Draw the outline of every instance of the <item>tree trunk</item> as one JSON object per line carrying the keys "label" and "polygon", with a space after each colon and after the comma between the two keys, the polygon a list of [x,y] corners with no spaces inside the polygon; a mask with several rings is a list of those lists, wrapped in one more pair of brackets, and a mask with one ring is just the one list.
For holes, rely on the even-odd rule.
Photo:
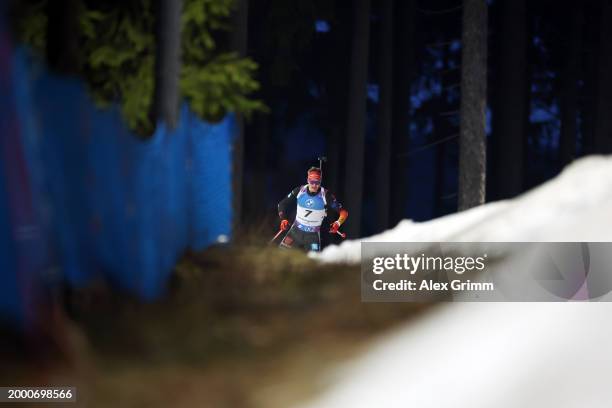
{"label": "tree trunk", "polygon": [[461,84],[459,182],[458,201],[459,210],[464,210],[484,203],[485,197],[486,143],[485,123],[486,115],[487,46],[487,5],[486,0],[464,0],[463,11],[462,46],[462,75]]}
{"label": "tree trunk", "polygon": [[378,116],[378,147],[376,164],[377,168],[376,179],[376,195],[377,227],[378,231],[383,231],[389,228],[390,197],[391,143],[393,87],[393,0],[382,0],[381,9],[380,61],[379,82],[380,92]]}
{"label": "tree trunk", "polygon": [[266,190],[268,172],[268,155],[270,150],[269,146],[271,137],[270,123],[272,118],[267,113],[261,113],[254,116],[249,127],[249,134],[253,140],[250,153],[252,155],[250,175],[247,185],[245,213],[252,222],[257,222],[269,214],[266,207],[267,197],[261,192]]}
{"label": "tree trunk", "polygon": [[80,3],[76,0],[48,0],[46,7],[46,12],[48,21],[46,33],[47,44],[46,49],[47,62],[50,68],[64,74],[77,74],[80,68],[79,53],[79,23]]}
{"label": "tree trunk", "polygon": [[584,61],[584,68],[583,103],[581,109],[581,155],[588,155],[595,152],[595,123],[597,100],[598,54],[596,46],[598,42],[599,32],[599,24],[587,24],[585,32],[585,45],[589,44]]}
{"label": "tree trunk", "polygon": [[[234,137],[232,163],[233,167],[232,188],[233,194],[232,198],[233,202],[233,235],[235,236],[239,229],[242,221],[243,180],[244,166],[244,117],[240,114],[236,114],[236,128]],[[248,35],[248,0],[236,0],[236,8],[232,16],[232,22],[233,30],[231,40],[232,45],[231,48],[237,52],[240,57],[244,57],[247,55]]]}
{"label": "tree trunk", "polygon": [[338,191],[338,185],[340,165],[342,159],[340,153],[342,141],[342,133],[339,125],[335,123],[332,123],[329,130],[328,139],[327,155],[328,161],[326,165],[324,185],[333,191]]}
{"label": "tree trunk", "polygon": [[494,157],[493,170],[495,199],[504,199],[518,195],[523,190],[524,158],[527,136],[527,111],[526,107],[527,99],[527,31],[526,0],[502,0],[502,13],[500,47],[499,77],[497,82],[498,86],[493,115],[493,151]]}
{"label": "tree trunk", "polygon": [[351,238],[359,237],[361,232],[361,225],[363,189],[364,154],[366,108],[366,101],[369,43],[369,30],[370,0],[356,0],[354,11],[353,41],[351,54],[349,95],[348,106],[346,149],[345,194],[348,209],[351,215],[351,220],[347,223],[346,232]]}
{"label": "tree trunk", "polygon": [[[243,224],[256,225],[265,217],[276,213],[275,208],[272,212],[267,206],[267,196],[261,192],[266,190],[269,171],[268,156],[271,152],[270,148],[273,118],[272,113],[256,112],[245,126],[245,137],[244,141],[245,157],[244,164],[245,168],[243,186]],[[260,87],[255,96],[273,110],[276,105],[276,101],[271,82],[271,65],[265,29],[272,4],[268,0],[250,0],[249,6],[249,53],[258,63],[260,67],[257,73]]]}
{"label": "tree trunk", "polygon": [[156,13],[156,24],[155,31],[157,43],[155,65],[155,86],[153,107],[155,112],[154,116],[156,121],[163,120],[171,129],[175,127],[178,121],[180,97],[179,81],[181,66],[181,22],[182,0],[157,0],[155,9]]}
{"label": "tree trunk", "polygon": [[607,154],[612,152],[612,113],[612,74],[612,50],[610,45],[612,44],[612,3],[606,0],[602,1],[602,13],[599,55],[598,91],[595,124],[595,149],[597,153]]}
{"label": "tree trunk", "polygon": [[[328,159],[323,184],[336,193],[341,195],[340,199],[346,204],[343,189],[339,186],[343,186],[344,172],[346,129],[346,118],[348,114],[348,109],[346,97],[349,87],[349,80],[346,69],[350,62],[350,48],[352,36],[349,19],[343,19],[339,18],[333,30],[327,33],[333,50],[327,59],[329,75],[326,79],[327,99],[326,103],[328,107],[326,110],[328,127],[327,142],[327,155]],[[347,1],[336,1],[334,5],[334,13],[339,16],[346,15],[346,9],[352,5]]]}
{"label": "tree trunk", "polygon": [[[396,23],[394,27],[396,34],[394,45],[395,53],[393,75],[394,81],[392,127],[392,152],[398,154],[407,152],[410,144],[410,91],[414,73],[415,23],[415,0],[401,0],[396,3]],[[391,225],[395,225],[401,220],[405,218],[409,185],[408,180],[408,168],[409,158],[405,156],[399,157],[392,155],[391,160],[392,171],[390,179],[393,187],[391,191]]]}
{"label": "tree trunk", "polygon": [[450,49],[445,47],[440,50],[443,54],[441,57],[442,64],[440,76],[441,92],[436,98],[434,106],[435,115],[433,120],[434,132],[434,141],[439,142],[435,147],[435,174],[433,202],[434,216],[439,217],[449,213],[446,196],[447,164],[449,162],[448,158],[452,152],[451,144],[451,140],[443,140],[450,137],[458,132],[458,130],[451,121],[449,113],[458,110],[456,103],[451,102],[452,86],[460,81],[459,71],[451,69],[451,63],[452,58]]}
{"label": "tree trunk", "polygon": [[[434,218],[444,215],[444,207],[443,198],[445,191],[447,147],[447,142],[440,142],[435,148],[435,173],[433,193],[433,210]],[[450,132],[450,128],[443,117],[435,121],[434,130],[437,140],[448,137]],[[438,106],[444,106],[441,102]]]}
{"label": "tree trunk", "polygon": [[578,2],[572,10],[571,17],[569,47],[569,52],[565,60],[562,79],[561,120],[561,125],[559,155],[560,164],[562,168],[576,157],[578,93],[579,66],[581,59],[582,45],[583,5]]}

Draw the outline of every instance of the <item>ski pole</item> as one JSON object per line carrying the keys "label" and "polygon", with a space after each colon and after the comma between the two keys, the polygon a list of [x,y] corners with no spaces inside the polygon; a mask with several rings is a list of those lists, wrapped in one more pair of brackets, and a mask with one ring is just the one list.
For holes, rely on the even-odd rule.
{"label": "ski pole", "polygon": [[271,244],[280,236],[283,231],[285,231],[284,229],[280,229],[277,233],[269,242],[269,244]]}
{"label": "ski pole", "polygon": [[340,235],[344,240],[346,237],[346,233],[343,233],[338,230],[337,232],[336,230],[336,234]]}

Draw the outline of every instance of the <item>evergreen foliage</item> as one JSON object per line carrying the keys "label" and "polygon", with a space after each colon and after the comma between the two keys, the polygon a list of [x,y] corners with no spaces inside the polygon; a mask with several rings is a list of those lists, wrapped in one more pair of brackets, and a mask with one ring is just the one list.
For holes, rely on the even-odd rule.
{"label": "evergreen foliage", "polygon": [[[75,34],[79,38],[82,66],[78,67],[78,71],[88,84],[94,98],[99,105],[104,106],[117,102],[129,127],[141,135],[150,135],[154,129],[150,114],[154,91],[155,41],[154,29],[155,17],[152,0],[132,0],[124,2],[89,2],[80,0],[79,22],[80,32]],[[258,65],[250,58],[242,58],[219,45],[217,39],[222,33],[230,30],[229,20],[234,0],[185,0],[182,18],[182,67],[180,81],[181,96],[188,101],[192,110],[201,117],[209,121],[218,121],[231,111],[243,114],[248,118],[254,111],[266,111],[266,107],[261,101],[250,98],[251,94],[260,88],[254,77]],[[22,4],[18,7],[17,34],[20,40],[31,47],[40,55],[44,55],[46,44],[46,0]]]}

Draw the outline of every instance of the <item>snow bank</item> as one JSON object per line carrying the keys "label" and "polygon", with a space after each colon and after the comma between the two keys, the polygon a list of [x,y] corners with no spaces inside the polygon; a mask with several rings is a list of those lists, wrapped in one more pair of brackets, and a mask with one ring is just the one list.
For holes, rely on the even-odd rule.
{"label": "snow bank", "polygon": [[[324,394],[304,407],[312,408],[345,407],[419,407],[487,408],[492,407],[544,407],[567,408],[612,406],[612,388],[610,384],[612,361],[612,303],[461,303],[445,304],[415,323],[408,324],[382,339],[365,354],[321,381],[328,388]],[[463,242],[494,241],[612,241],[612,158],[596,156],[576,161],[556,178],[515,199],[493,203],[424,223],[402,221],[393,229],[361,241],[412,242],[458,241]],[[360,262],[360,241],[348,241],[337,247],[330,247],[315,257],[325,262]]]}
{"label": "snow bank", "polygon": [[360,243],[370,241],[385,242],[545,242],[612,241],[612,157],[592,156],[577,161],[568,167],[556,178],[514,199],[489,203],[472,209],[419,224],[409,220],[401,221],[396,227],[380,234],[358,240],[347,241],[338,246],[327,247],[320,254],[310,254],[314,258],[326,262],[341,262],[356,263],[360,262]]}
{"label": "snow bank", "polygon": [[610,382],[612,327],[609,322],[612,311],[612,304],[572,303],[458,303],[442,308],[414,324],[405,326],[373,347],[367,354],[337,371],[334,377],[321,379],[323,383],[337,383],[320,398],[302,408],[369,408],[373,407],[398,408],[465,408],[511,408],[520,407],[589,408],[610,407],[612,402],[612,388]]}

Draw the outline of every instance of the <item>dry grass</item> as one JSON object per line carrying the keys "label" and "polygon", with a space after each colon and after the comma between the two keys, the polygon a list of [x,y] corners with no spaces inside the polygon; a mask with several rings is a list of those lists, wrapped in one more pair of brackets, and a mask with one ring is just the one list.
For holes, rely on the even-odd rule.
{"label": "dry grass", "polygon": [[[177,407],[186,406],[235,407],[283,407],[315,394],[325,387],[324,373],[336,363],[355,355],[375,336],[397,323],[412,317],[426,309],[425,305],[402,303],[361,303],[359,268],[354,266],[322,266],[309,259],[302,253],[250,244],[236,246],[216,247],[203,252],[186,254],[177,265],[166,297],[157,303],[145,304],[102,290],[89,290],[72,296],[72,314],[78,331],[85,333],[88,346],[78,354],[88,362],[80,368],[71,366],[55,370],[60,375],[78,377],[88,407]],[[27,378],[31,367],[17,364],[15,371]]]}

